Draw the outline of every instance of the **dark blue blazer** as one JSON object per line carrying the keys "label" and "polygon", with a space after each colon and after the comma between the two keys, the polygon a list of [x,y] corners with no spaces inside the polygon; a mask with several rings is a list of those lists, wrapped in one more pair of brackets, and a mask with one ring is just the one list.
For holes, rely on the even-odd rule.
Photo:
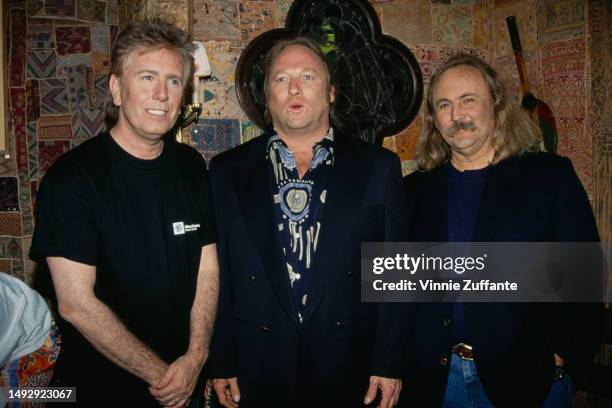
{"label": "dark blue blazer", "polygon": [[[565,359],[573,384],[581,380],[598,347],[601,333],[601,304],[464,303],[467,330],[476,354],[475,363],[487,396],[495,406],[528,407],[541,407],[550,389],[554,371],[554,352]],[[542,153],[529,153],[507,159],[491,167],[485,185],[477,220],[474,242],[598,242],[599,238],[589,201],[569,159]],[[409,305],[408,359],[402,398],[405,406],[426,407],[440,407],[445,390],[450,359],[452,323],[450,303]],[[410,241],[448,242],[447,213],[448,163],[430,172],[416,172],[404,178],[409,205],[409,223]]]}
{"label": "dark blue blazer", "polygon": [[278,243],[266,149],[268,135],[264,135],[213,158],[210,173],[218,232],[218,249],[220,264],[220,297],[210,360],[210,376],[214,378],[238,377],[241,394],[240,407],[361,406],[370,375],[400,378],[402,367],[401,355],[404,346],[401,310],[397,305],[379,305],[360,302],[360,244],[369,241],[403,241],[407,231],[407,214],[399,160],[392,152],[335,131],[334,162],[328,183],[327,198],[322,214],[322,229],[314,262],[309,304],[299,325],[285,263]]}

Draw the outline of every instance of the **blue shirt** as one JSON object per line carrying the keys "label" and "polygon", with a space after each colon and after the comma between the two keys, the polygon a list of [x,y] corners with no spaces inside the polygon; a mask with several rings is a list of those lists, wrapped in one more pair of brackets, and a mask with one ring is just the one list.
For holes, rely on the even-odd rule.
{"label": "blue shirt", "polygon": [[333,164],[333,129],[330,129],[325,137],[313,146],[313,153],[309,168],[301,179],[299,176],[295,157],[278,135],[272,136],[268,142],[267,157],[271,169],[274,204],[274,217],[287,268],[288,276],[293,293],[299,321],[302,321],[303,311],[308,301],[310,277],[313,272],[311,268],[313,259],[316,252],[321,229],[321,216],[327,194],[326,190],[330,169]]}

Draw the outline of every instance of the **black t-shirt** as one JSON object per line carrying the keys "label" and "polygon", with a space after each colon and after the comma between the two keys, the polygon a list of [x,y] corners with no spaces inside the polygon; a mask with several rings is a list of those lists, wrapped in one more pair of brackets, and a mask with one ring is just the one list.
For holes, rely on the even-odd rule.
{"label": "black t-shirt", "polygon": [[[128,329],[169,363],[187,351],[189,341],[190,311],[194,300],[201,250],[202,246],[215,242],[215,230],[206,165],[199,153],[190,147],[167,140],[160,156],[152,160],[141,160],[125,152],[108,133],[102,133],[64,155],[46,173],[37,196],[37,221],[30,254],[32,259],[43,263],[46,257],[57,256],[96,267],[95,295],[111,308]],[[59,319],[63,335],[61,356],[57,369],[66,382],[75,382],[85,388],[103,386],[120,394],[149,396],[144,382],[112,363],[95,350],[73,326]]]}

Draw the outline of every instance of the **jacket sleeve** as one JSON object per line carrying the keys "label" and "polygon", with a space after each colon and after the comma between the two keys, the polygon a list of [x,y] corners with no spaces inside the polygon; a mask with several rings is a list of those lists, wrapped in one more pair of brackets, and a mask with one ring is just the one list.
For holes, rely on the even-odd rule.
{"label": "jacket sleeve", "polygon": [[210,357],[208,363],[208,378],[231,378],[237,376],[236,347],[233,329],[232,298],[232,290],[230,278],[229,264],[228,243],[223,197],[224,196],[222,171],[218,168],[214,158],[210,166],[210,177],[212,189],[213,206],[215,212],[217,231],[217,247],[219,263],[219,298],[214,331],[211,346]]}
{"label": "jacket sleeve", "polygon": [[[377,305],[377,321],[372,360],[372,366],[371,375],[392,378],[401,378],[404,362],[403,354],[406,341],[406,333],[404,317],[405,304],[401,303],[382,302]],[[399,158],[393,154],[389,168],[385,191],[385,242],[405,242],[407,238],[408,227],[406,198],[402,181],[401,167]]]}
{"label": "jacket sleeve", "polygon": [[[601,341],[603,325],[603,303],[599,302],[591,303],[560,303],[557,308],[555,328],[555,340],[553,346],[555,353],[563,358],[575,386],[580,383],[593,360]],[[555,229],[554,234],[555,242],[600,242],[595,219],[587,195],[575,172],[569,159],[564,158],[560,166],[557,183],[557,195],[555,199]],[[574,272],[585,274],[584,279],[596,279],[603,283],[603,256],[601,250],[597,247],[586,256],[597,258],[596,262],[590,264],[600,265],[592,270],[578,270]]]}

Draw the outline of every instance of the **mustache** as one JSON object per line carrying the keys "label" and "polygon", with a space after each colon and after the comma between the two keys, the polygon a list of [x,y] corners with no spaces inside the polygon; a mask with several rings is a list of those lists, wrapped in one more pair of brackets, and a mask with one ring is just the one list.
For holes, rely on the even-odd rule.
{"label": "mustache", "polygon": [[451,137],[457,132],[460,130],[465,130],[472,131],[476,129],[474,122],[470,121],[469,122],[457,121],[447,130],[449,134]]}

